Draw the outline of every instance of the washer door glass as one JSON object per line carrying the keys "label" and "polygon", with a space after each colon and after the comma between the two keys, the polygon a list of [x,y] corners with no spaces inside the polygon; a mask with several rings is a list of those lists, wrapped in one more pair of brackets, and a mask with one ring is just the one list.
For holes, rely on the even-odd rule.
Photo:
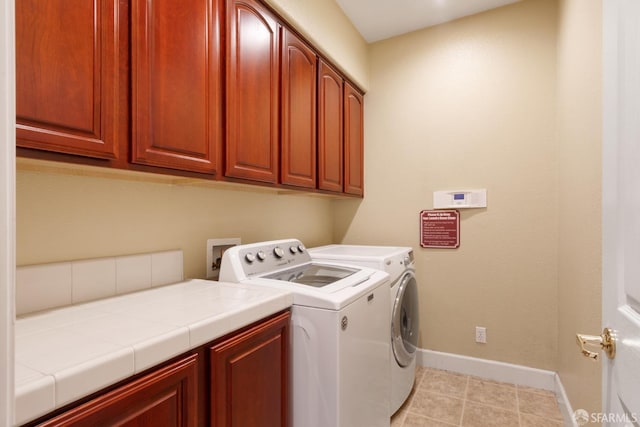
{"label": "washer door glass", "polygon": [[395,299],[392,317],[392,346],[395,357],[399,365],[403,367],[408,366],[414,357],[417,346],[419,326],[419,311],[417,283],[413,272],[407,271],[402,278]]}

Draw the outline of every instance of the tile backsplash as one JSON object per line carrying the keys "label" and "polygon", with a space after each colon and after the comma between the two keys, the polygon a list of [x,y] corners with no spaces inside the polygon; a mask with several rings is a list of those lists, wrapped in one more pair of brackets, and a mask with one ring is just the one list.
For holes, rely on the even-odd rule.
{"label": "tile backsplash", "polygon": [[48,309],[76,304],[183,281],[183,254],[181,250],[173,250],[153,253],[83,260],[27,266],[18,267],[16,271],[16,312],[18,316]]}

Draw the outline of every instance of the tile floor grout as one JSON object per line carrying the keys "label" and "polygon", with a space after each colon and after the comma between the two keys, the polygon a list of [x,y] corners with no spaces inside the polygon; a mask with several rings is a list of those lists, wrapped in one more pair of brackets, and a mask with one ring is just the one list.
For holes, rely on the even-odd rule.
{"label": "tile floor grout", "polygon": [[391,419],[391,427],[414,427],[418,426],[431,427],[563,427],[563,419],[554,392],[513,384],[497,382],[469,375],[465,375],[452,372],[421,367],[417,370],[415,385],[406,402]]}
{"label": "tile floor grout", "polygon": [[[464,397],[462,400],[462,408],[460,416],[458,425],[461,426],[463,423],[464,417],[464,413],[466,402],[466,398],[470,380],[469,377],[467,377],[465,386]],[[422,376],[422,380],[424,380],[424,376],[426,375],[426,371]]]}

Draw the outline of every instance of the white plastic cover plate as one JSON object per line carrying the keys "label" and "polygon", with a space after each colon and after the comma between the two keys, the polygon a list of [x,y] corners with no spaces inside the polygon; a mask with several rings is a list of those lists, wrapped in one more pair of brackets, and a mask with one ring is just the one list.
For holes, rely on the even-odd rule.
{"label": "white plastic cover plate", "polygon": [[433,194],[433,205],[434,209],[450,209],[473,208],[487,208],[487,189],[463,189],[465,190],[445,191],[435,191]]}

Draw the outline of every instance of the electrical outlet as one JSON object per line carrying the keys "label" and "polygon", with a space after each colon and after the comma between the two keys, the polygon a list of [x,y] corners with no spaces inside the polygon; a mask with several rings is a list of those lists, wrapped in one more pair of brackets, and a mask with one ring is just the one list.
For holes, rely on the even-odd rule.
{"label": "electrical outlet", "polygon": [[217,280],[219,276],[221,259],[225,250],[233,246],[241,244],[241,238],[227,238],[225,239],[208,239],[206,246],[206,279]]}
{"label": "electrical outlet", "polygon": [[478,343],[486,343],[486,328],[484,327],[476,326],[475,333],[475,341]]}

